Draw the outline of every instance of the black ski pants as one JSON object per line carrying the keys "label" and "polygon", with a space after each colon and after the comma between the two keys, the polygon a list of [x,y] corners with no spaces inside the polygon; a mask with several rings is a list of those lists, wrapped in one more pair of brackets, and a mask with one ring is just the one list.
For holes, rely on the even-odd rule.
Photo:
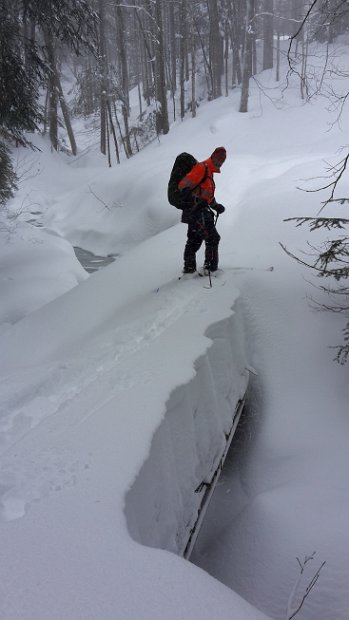
{"label": "black ski pants", "polygon": [[196,271],[196,254],[204,240],[205,244],[205,256],[204,267],[212,271],[216,271],[218,267],[218,247],[220,240],[220,236],[217,231],[215,225],[214,216],[212,212],[207,208],[199,211],[188,223],[187,241],[184,252],[184,271]]}

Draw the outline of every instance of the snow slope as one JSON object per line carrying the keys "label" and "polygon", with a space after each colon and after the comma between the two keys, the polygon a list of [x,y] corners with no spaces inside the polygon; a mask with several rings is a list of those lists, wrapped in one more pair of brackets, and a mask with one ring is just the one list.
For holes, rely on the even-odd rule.
{"label": "snow slope", "polygon": [[[324,159],[331,159],[346,137],[338,126],[328,133],[326,102],[320,100],[304,107],[291,89],[276,107],[253,91],[248,115],[237,114],[237,94],[201,107],[197,118],[177,125],[170,134],[118,168],[106,169],[91,155],[73,162],[61,155],[51,157],[42,139],[41,173],[25,182],[10,209],[18,215],[8,242],[19,248],[21,229],[29,236],[28,213],[17,210],[31,190],[35,194],[44,228],[81,247],[102,254],[119,254],[115,263],[86,279],[65,241],[50,264],[51,283],[57,282],[57,298],[36,283],[53,255],[48,246],[40,267],[31,252],[24,257],[28,268],[32,259],[35,304],[21,284],[21,268],[2,281],[8,300],[0,341],[1,356],[0,591],[1,618],[8,620],[95,619],[255,619],[284,617],[295,575],[294,558],[315,550],[328,563],[302,612],[302,619],[345,620],[348,603],[347,521],[349,509],[346,490],[347,369],[333,365],[328,347],[338,336],[340,317],[311,312],[305,295],[314,289],[302,277],[304,271],[281,251],[279,240],[293,248],[304,247],[308,234],[282,221],[291,215],[310,215],[317,211],[321,195],[300,193],[294,187],[321,173]],[[228,207],[219,221],[223,275],[207,290],[201,280],[177,281],[186,231],[176,210],[166,205],[166,183],[175,155],[185,149],[202,159],[222,143],[229,155],[217,183],[217,200]],[[259,374],[253,382],[250,403],[259,424],[239,455],[239,476],[231,481],[236,500],[228,504],[221,499],[213,519],[214,529],[201,535],[196,561],[238,592],[233,592],[192,564],[167,551],[178,548],[173,541],[174,511],[185,497],[188,467],[195,482],[207,475],[207,453],[214,457],[233,400],[242,393],[250,364]],[[146,483],[159,500],[161,529],[148,530],[153,518],[144,489]],[[193,416],[199,405],[202,422],[191,435],[184,417],[182,435],[179,416]],[[165,508],[163,504],[163,470],[175,491]],[[167,549],[155,549],[138,544],[135,539]],[[174,420],[173,433],[165,429]],[[64,295],[58,277],[64,281]]]}
{"label": "snow slope", "polygon": [[[296,607],[315,573],[325,561],[319,579],[299,614],[303,620],[344,620],[348,617],[349,601],[348,580],[349,554],[347,522],[349,506],[346,481],[348,466],[348,368],[333,362],[333,346],[341,340],[342,317],[318,311],[311,299],[327,302],[327,297],[314,289],[314,280],[306,269],[299,266],[278,248],[278,240],[285,242],[291,250],[305,249],[309,232],[288,229],[293,224],[283,222],[281,218],[297,214],[309,215],[317,210],[316,200],[304,194],[298,195],[297,212],[286,187],[296,178],[313,177],[317,174],[315,164],[302,164],[274,181],[273,187],[263,181],[259,184],[256,203],[254,193],[246,196],[245,207],[254,217],[241,216],[236,223],[231,239],[241,262],[249,260],[255,267],[262,262],[276,264],[274,273],[253,271],[245,274],[239,286],[245,307],[251,345],[251,362],[260,375],[253,380],[249,406],[249,416],[230,462],[207,517],[192,560],[273,618],[284,618],[293,586],[299,576],[298,558],[302,561],[316,551],[314,559],[308,563],[290,608]],[[261,255],[259,241],[262,233],[265,245]],[[338,215],[338,206],[331,210]]]}

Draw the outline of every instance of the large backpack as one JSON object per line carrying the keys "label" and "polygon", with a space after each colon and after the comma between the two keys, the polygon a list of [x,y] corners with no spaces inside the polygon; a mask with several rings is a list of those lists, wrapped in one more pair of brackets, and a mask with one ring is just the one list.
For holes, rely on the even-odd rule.
{"label": "large backpack", "polygon": [[184,152],[177,156],[173,166],[168,184],[168,199],[169,203],[179,209],[183,209],[181,192],[178,188],[179,183],[194,166],[194,165],[198,163],[194,156],[188,153]]}

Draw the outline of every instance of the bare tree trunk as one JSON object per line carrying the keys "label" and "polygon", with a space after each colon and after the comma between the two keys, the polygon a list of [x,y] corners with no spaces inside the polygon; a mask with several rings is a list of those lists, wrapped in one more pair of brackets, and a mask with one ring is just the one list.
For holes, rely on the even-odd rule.
{"label": "bare tree trunk", "polygon": [[[184,47],[184,59],[185,65],[184,63],[185,75],[185,81],[189,81],[190,70],[189,67],[189,58],[188,49],[189,45],[188,40],[189,42],[188,21],[188,12],[187,14],[187,18],[184,23],[183,25]],[[188,3],[187,5],[187,12],[188,10]]]}
{"label": "bare tree trunk", "polygon": [[300,78],[300,88],[301,96],[302,100],[305,99],[306,93],[307,69],[308,53],[309,42],[308,31],[307,27],[304,33],[304,27],[302,31],[303,32],[302,43],[302,62]]}
{"label": "bare tree trunk", "polygon": [[241,83],[242,79],[242,74],[240,58],[240,25],[238,21],[238,14],[236,4],[234,1],[232,5],[231,0],[228,0],[228,7],[229,29],[233,54],[232,82],[233,87]]}
{"label": "bare tree trunk", "polygon": [[140,43],[141,58],[142,78],[143,91],[143,95],[145,99],[148,107],[150,104],[151,100],[150,96],[151,90],[151,85],[149,77],[149,66],[147,61],[147,57],[145,45],[143,39]]}
{"label": "bare tree trunk", "polygon": [[135,71],[137,78],[137,86],[139,106],[139,116],[142,116],[143,111],[141,90],[142,74],[141,44],[140,39],[138,35],[138,30],[136,18],[135,12],[134,10],[133,17],[133,34],[135,41],[136,48],[135,61]]}
{"label": "bare tree trunk", "polygon": [[274,0],[264,0],[263,32],[263,70],[269,69],[273,67],[273,18]]}
{"label": "bare tree trunk", "polygon": [[72,153],[74,156],[77,155],[77,147],[73,130],[71,123],[69,111],[67,104],[64,97],[63,90],[61,85],[60,78],[56,66],[55,67],[55,82],[57,90],[59,100],[63,115],[64,120],[66,127],[71,148]]}
{"label": "bare tree trunk", "polygon": [[52,34],[45,29],[44,34],[45,45],[50,69],[49,88],[50,93],[49,98],[49,133],[52,145],[55,150],[58,150],[58,101],[59,101],[62,111],[65,124],[67,131],[72,153],[75,157],[77,153],[77,147],[73,130],[70,119],[69,110],[65,100],[58,71]]}
{"label": "bare tree trunk", "polygon": [[277,38],[276,57],[276,73],[275,77],[276,81],[280,81],[280,19],[278,19],[277,24]]}
{"label": "bare tree trunk", "polygon": [[167,90],[165,70],[164,37],[163,39],[162,0],[156,0],[155,5],[155,13],[157,29],[156,61],[156,85],[157,97],[160,107],[157,113],[157,127],[159,133],[168,134],[169,128],[167,98]]}
{"label": "bare tree trunk", "polygon": [[50,72],[49,85],[49,132],[52,145],[55,150],[58,150],[58,101],[59,101],[68,135],[72,153],[75,157],[77,153],[77,147],[73,130],[71,123],[69,111],[64,95],[57,66],[56,57],[52,33],[51,34],[46,28],[44,31],[44,38]]}
{"label": "bare tree trunk", "polygon": [[120,68],[122,89],[123,93],[124,104],[127,108],[127,112],[129,115],[129,77],[128,70],[127,51],[125,35],[125,30],[124,15],[120,0],[115,0],[116,4],[116,20],[117,40],[117,44],[120,63]]}
{"label": "bare tree trunk", "polygon": [[[151,78],[152,75],[155,83],[155,64],[153,47],[151,43],[155,37],[154,30],[154,25],[152,19],[150,22],[150,27],[148,23],[143,23],[137,10],[135,14],[138,23],[143,45],[141,46],[142,54],[143,91],[148,105],[150,105],[150,97],[152,89]],[[151,34],[152,39],[148,40],[146,33],[147,28]],[[149,22],[149,16],[144,22]],[[149,66],[151,70],[151,76],[150,74]]]}
{"label": "bare tree trunk", "polygon": [[252,18],[252,45],[251,66],[251,76],[255,75],[257,72],[257,56],[256,35],[256,30],[254,18],[255,18],[255,13],[253,13]]}
{"label": "bare tree trunk", "polygon": [[246,11],[245,34],[245,39],[243,59],[242,85],[241,92],[240,108],[239,111],[243,113],[248,112],[249,85],[249,81],[251,73],[252,55],[252,40],[253,34],[251,21],[254,11],[253,0],[246,0]]}
{"label": "bare tree trunk", "polygon": [[122,87],[122,112],[125,128],[125,139],[128,155],[132,156],[132,149],[130,141],[128,120],[129,116],[129,85],[128,64],[126,54],[126,42],[124,34],[125,32],[125,28],[123,10],[121,6],[120,0],[116,0],[116,17],[117,39],[118,52],[120,60],[120,67]]}
{"label": "bare tree trunk", "polygon": [[111,129],[113,137],[115,150],[118,165],[119,164],[120,164],[119,150],[117,140],[115,129],[113,121],[112,116],[110,101],[108,99],[107,104],[109,122]]}
{"label": "bare tree trunk", "polygon": [[171,68],[170,73],[170,77],[172,92],[175,93],[177,88],[176,65],[176,39],[175,22],[175,18],[174,3],[170,2],[168,5],[169,15],[169,38],[170,60],[170,66]]}
{"label": "bare tree trunk", "polygon": [[227,97],[229,93],[229,86],[228,71],[229,49],[229,30],[227,22],[225,24],[225,28],[224,33],[225,31],[224,42],[224,64],[225,86],[225,96]]}
{"label": "bare tree trunk", "polygon": [[195,38],[195,34],[193,20],[191,20],[191,79],[191,107],[192,117],[195,118],[196,116],[196,59]]}
{"label": "bare tree trunk", "polygon": [[107,116],[106,125],[106,129],[107,145],[107,149],[108,165],[111,169],[112,166],[111,161],[110,142],[110,136],[109,127],[108,118]]}
{"label": "bare tree trunk", "polygon": [[187,0],[180,0],[180,25],[181,29],[180,44],[180,55],[179,60],[180,68],[179,72],[180,92],[180,114],[182,121],[185,115],[185,37],[184,24],[187,17]]}
{"label": "bare tree trunk", "polygon": [[202,36],[196,19],[194,17],[194,22],[196,31],[199,39],[203,57],[204,62],[205,76],[207,85],[208,97],[209,100],[212,99],[212,68],[210,63],[210,59],[208,58],[205,46],[205,43]]}
{"label": "bare tree trunk", "polygon": [[44,111],[43,128],[43,134],[46,135],[47,131],[48,118],[49,100],[49,86],[47,86],[45,97]]}
{"label": "bare tree trunk", "polygon": [[99,0],[99,17],[100,21],[99,36],[99,58],[100,80],[100,150],[105,156],[107,152],[107,62],[106,55],[105,32],[105,0]]}
{"label": "bare tree trunk", "polygon": [[210,42],[210,63],[212,71],[212,98],[214,99],[222,95],[221,80],[223,63],[222,62],[222,40],[220,34],[217,0],[208,0],[209,16],[209,24],[210,30],[209,34]]}
{"label": "bare tree trunk", "polygon": [[117,113],[115,102],[113,104],[114,108],[114,112],[116,121],[118,128],[120,136],[123,146],[127,159],[129,157],[128,154],[127,149],[124,138],[122,132],[120,124]]}
{"label": "bare tree trunk", "polygon": [[49,32],[45,29],[44,34],[45,45],[47,54],[47,58],[50,69],[48,83],[48,112],[49,134],[51,144],[54,150],[58,151],[58,97],[56,85],[56,80],[54,66],[55,68],[55,57],[52,39]]}

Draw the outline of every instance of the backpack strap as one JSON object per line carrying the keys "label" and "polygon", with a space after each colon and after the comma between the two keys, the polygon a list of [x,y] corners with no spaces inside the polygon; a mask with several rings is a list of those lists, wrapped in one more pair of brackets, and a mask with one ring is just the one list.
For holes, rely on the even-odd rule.
{"label": "backpack strap", "polygon": [[185,209],[190,208],[196,205],[201,200],[200,197],[194,195],[193,193],[206,179],[208,175],[208,165],[204,162],[200,162],[204,164],[205,170],[203,176],[198,183],[191,187],[186,187],[180,190],[181,194],[183,191],[183,196],[188,192],[187,197],[189,194],[190,199],[187,198],[184,205],[180,208]]}

